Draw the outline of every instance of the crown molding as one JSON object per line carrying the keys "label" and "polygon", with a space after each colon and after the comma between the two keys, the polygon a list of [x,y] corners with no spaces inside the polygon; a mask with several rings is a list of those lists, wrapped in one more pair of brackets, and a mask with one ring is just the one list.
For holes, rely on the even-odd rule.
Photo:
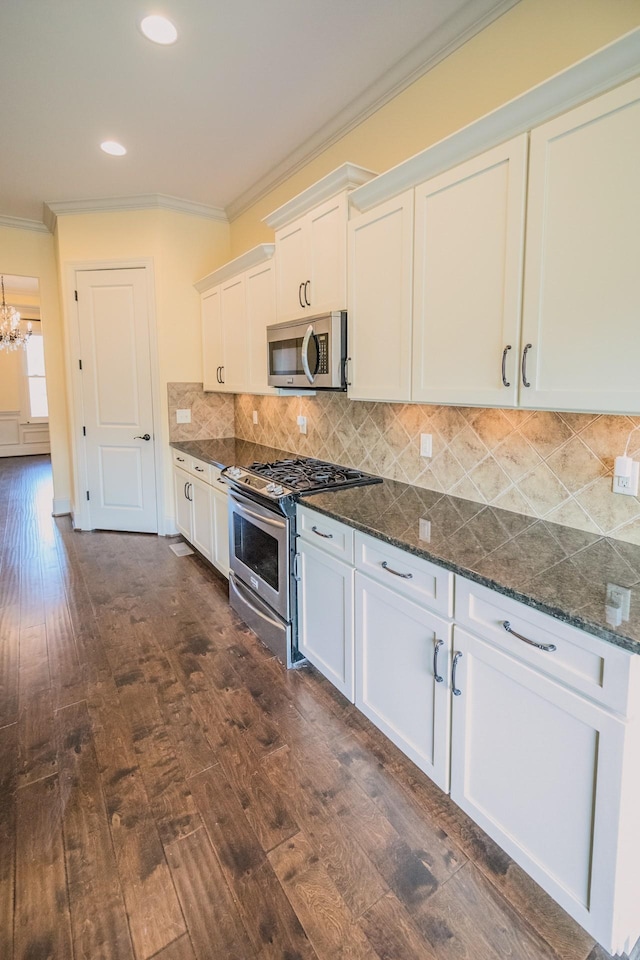
{"label": "crown molding", "polygon": [[28,219],[6,216],[0,216],[0,226],[16,229],[28,230],[36,232],[45,233],[49,232],[48,227],[42,222]]}
{"label": "crown molding", "polygon": [[637,28],[470,124],[389,170],[350,194],[348,203],[362,213],[380,203],[490,149],[559,115],[586,101],[638,76],[640,72],[640,28]]}
{"label": "crown molding", "polygon": [[266,217],[262,221],[275,230],[291,222],[324,201],[333,197],[345,190],[352,190],[368,182],[377,177],[376,173],[365,168],[349,163],[345,163],[282,205]]}
{"label": "crown molding", "polygon": [[517,4],[519,0],[474,0],[468,3],[354,99],[341,111],[225,208],[229,222],[234,220],[390,101],[474,36]]}
{"label": "crown molding", "polygon": [[223,209],[184,199],[160,194],[149,194],[127,197],[97,198],[51,202],[44,202],[46,224],[52,233],[55,229],[55,224],[58,216],[73,215],[87,213],[135,211],[154,209],[164,209],[227,223],[227,215]]}
{"label": "crown molding", "polygon": [[194,285],[198,293],[203,293],[228,279],[269,260],[273,257],[275,250],[275,244],[260,244],[225,264],[198,281]]}

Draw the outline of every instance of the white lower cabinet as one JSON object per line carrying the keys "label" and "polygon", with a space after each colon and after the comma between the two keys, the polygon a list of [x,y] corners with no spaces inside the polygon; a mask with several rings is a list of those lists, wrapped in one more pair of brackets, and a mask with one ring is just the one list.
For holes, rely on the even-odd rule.
{"label": "white lower cabinet", "polygon": [[315,666],[352,702],[354,698],[353,588],[354,570],[352,566],[337,559],[326,551],[300,539],[298,546],[298,568],[299,582],[298,607],[299,651]]}
{"label": "white lower cabinet", "polygon": [[225,484],[219,480],[219,469],[190,457],[179,455],[174,449],[174,490],[176,527],[183,537],[228,578],[229,572],[228,502]]}
{"label": "white lower cabinet", "polygon": [[449,674],[451,643],[451,624],[358,571],[355,576],[356,621],[356,706],[435,782],[446,791],[449,785],[449,743],[450,709]]}

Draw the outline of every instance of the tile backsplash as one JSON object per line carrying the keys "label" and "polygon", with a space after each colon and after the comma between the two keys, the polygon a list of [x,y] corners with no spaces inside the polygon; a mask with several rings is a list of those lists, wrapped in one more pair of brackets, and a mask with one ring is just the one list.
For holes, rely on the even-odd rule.
{"label": "tile backsplash", "polygon": [[[640,423],[640,417],[349,401],[343,394],[324,394],[311,397],[281,397],[242,395],[235,397],[235,435],[241,438],[348,465],[394,479],[555,522],[634,543],[640,543],[640,501],[637,497],[614,495],[611,491],[613,459],[624,451],[630,431]],[[433,456],[427,459],[420,457],[420,433],[433,435]],[[636,459],[640,457],[640,429],[631,438],[629,453]],[[298,415],[307,416],[307,436],[300,434],[296,421]],[[251,422],[254,409],[258,415],[258,425]],[[226,436],[232,434],[217,432],[209,436]],[[224,430],[230,423],[225,413]]]}
{"label": "tile backsplash", "polygon": [[[234,396],[230,394],[204,393],[202,383],[168,383],[169,429],[169,441],[180,441],[230,437],[234,436]],[[176,410],[182,408],[191,410],[191,424],[177,424],[176,419]]]}

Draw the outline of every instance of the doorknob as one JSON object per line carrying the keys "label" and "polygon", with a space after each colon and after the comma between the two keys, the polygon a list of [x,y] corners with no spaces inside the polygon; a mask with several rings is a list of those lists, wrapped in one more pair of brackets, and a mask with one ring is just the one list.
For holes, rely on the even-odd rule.
{"label": "doorknob", "polygon": [[146,441],[150,441],[151,437],[149,433],[145,433],[144,435],[139,435],[134,437],[134,439],[142,439]]}

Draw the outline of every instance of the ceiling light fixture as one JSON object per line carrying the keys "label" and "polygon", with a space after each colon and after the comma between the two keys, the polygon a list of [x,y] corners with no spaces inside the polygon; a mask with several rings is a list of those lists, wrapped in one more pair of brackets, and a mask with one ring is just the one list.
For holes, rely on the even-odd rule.
{"label": "ceiling light fixture", "polygon": [[151,15],[144,18],[140,24],[140,28],[145,36],[153,42],[164,45],[169,45],[174,43],[177,38],[177,31],[173,23],[163,16],[157,15]]}
{"label": "ceiling light fixture", "polygon": [[0,349],[14,350],[21,346],[25,347],[28,340],[32,333],[32,325],[30,321],[26,324],[26,328],[21,323],[20,314],[14,307],[7,304],[5,299],[4,276],[0,277],[2,296],[2,302],[0,306]]}
{"label": "ceiling light fixture", "polygon": [[126,148],[117,142],[115,141],[105,141],[100,144],[100,148],[106,153],[113,156],[124,156],[127,152]]}

